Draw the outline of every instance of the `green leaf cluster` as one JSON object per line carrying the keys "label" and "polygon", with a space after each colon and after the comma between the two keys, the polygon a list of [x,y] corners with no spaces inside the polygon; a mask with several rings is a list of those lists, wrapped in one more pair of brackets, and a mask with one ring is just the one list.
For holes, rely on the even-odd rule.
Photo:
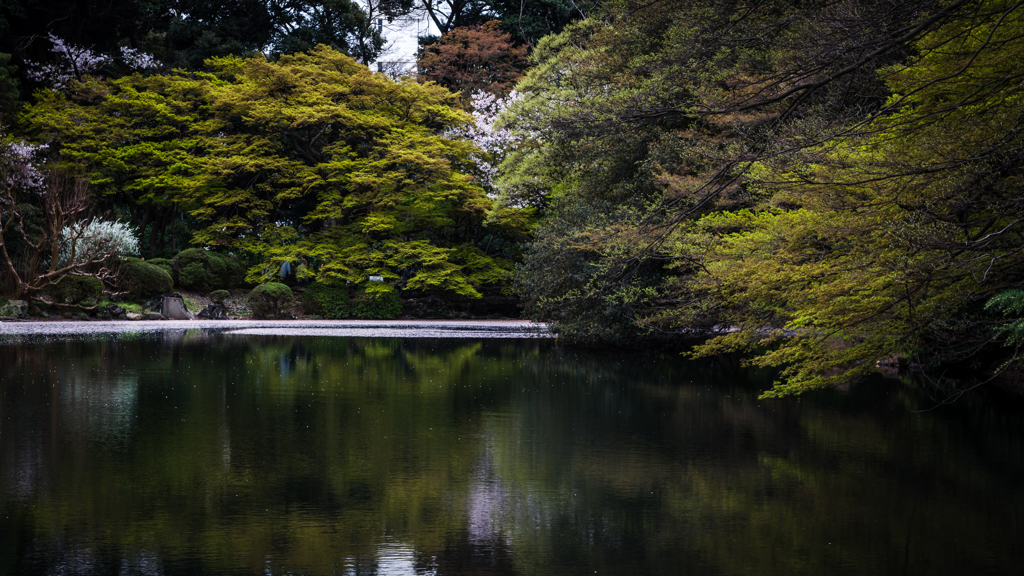
{"label": "green leaf cluster", "polygon": [[540,196],[545,219],[528,249],[516,286],[531,318],[553,322],[562,333],[581,340],[631,342],[642,336],[676,338],[712,334],[697,355],[744,350],[753,364],[783,369],[772,396],[843,384],[874,370],[878,361],[900,355],[925,366],[971,358],[1001,341],[1014,341],[1012,323],[1000,329],[991,312],[1015,313],[1005,300],[989,298],[1024,286],[1024,214],[1019,200],[1024,166],[1024,106],[1016,55],[1023,51],[1024,9],[1009,1],[940,4],[907,3],[892,11],[858,8],[839,18],[822,6],[768,1],[740,14],[718,5],[609,5],[612,18],[583,21],[542,42],[534,53],[537,65],[517,87],[525,96],[504,121],[523,132],[525,145],[510,155],[499,181],[509,205]]}
{"label": "green leaf cluster", "polygon": [[467,163],[472,145],[443,137],[444,130],[468,119],[456,106],[455,97],[439,86],[393,80],[328,47],[320,46],[309,52],[282,57],[272,63],[263,57],[210,59],[204,72],[125,77],[113,80],[87,79],[68,94],[41,92],[23,117],[23,125],[37,140],[51,143],[68,163],[87,167],[92,185],[104,195],[131,197],[138,205],[179,206],[203,224],[192,241],[249,254],[259,262],[247,270],[248,282],[270,282],[283,262],[308,258],[307,279],[361,283],[374,274],[398,282],[401,288],[478,298],[481,286],[507,284],[517,251],[501,253],[490,246],[509,246],[524,234],[526,222],[509,217],[486,220],[493,203],[471,178],[454,168]]}
{"label": "green leaf cluster", "polygon": [[785,367],[771,396],[836,385],[874,370],[877,360],[890,356],[917,357],[924,363],[968,358],[994,339],[1014,339],[1013,323],[994,334],[981,307],[989,300],[991,308],[1012,313],[1012,292],[1001,292],[1024,283],[1020,205],[1022,134],[1013,128],[1024,119],[1024,103],[1013,55],[1023,49],[1024,9],[1008,3],[992,2],[986,17],[953,20],[916,41],[912,59],[879,71],[893,93],[884,107],[859,130],[809,148],[794,157],[762,162],[756,175],[773,195],[756,213],[717,216],[704,224],[730,230],[710,252],[706,282],[717,285],[735,324],[745,329],[707,343],[701,354],[760,343],[765,327],[791,331],[774,349],[755,358],[756,364]]}

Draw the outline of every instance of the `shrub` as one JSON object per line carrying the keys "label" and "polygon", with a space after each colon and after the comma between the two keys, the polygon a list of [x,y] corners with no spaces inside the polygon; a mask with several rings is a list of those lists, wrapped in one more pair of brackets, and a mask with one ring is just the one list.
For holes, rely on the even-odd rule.
{"label": "shrub", "polygon": [[173,259],[173,267],[178,288],[205,291],[210,290],[208,271],[210,258],[207,251],[196,248],[191,248],[179,252]]}
{"label": "shrub", "polygon": [[148,260],[145,261],[152,265],[157,266],[164,270],[174,279],[175,277],[172,260],[163,258],[155,258]]}
{"label": "shrub", "polygon": [[273,318],[288,316],[288,308],[294,299],[290,287],[280,283],[270,282],[258,286],[249,293],[248,300],[254,318]]}
{"label": "shrub", "polygon": [[224,304],[225,300],[230,297],[230,292],[222,289],[213,291],[210,295],[211,300],[216,303],[220,304]]}
{"label": "shrub", "polygon": [[203,291],[239,287],[244,283],[245,269],[235,258],[205,250],[193,248],[184,250],[175,256],[173,262],[173,268],[176,274],[177,285],[182,288]]}
{"label": "shrub", "polygon": [[173,281],[170,275],[160,267],[138,259],[131,258],[127,260],[121,268],[119,279],[119,286],[128,292],[128,299],[136,301],[168,292],[173,288]]}
{"label": "shrub", "polygon": [[245,285],[245,276],[246,272],[245,268],[237,259],[232,256],[216,254],[215,256],[221,259],[225,265],[224,279],[221,283],[223,288],[237,288]]}
{"label": "shrub", "polygon": [[223,256],[216,253],[206,252],[207,257],[206,262],[209,281],[211,285],[210,289],[218,289],[226,287],[229,283],[226,276],[227,270],[227,264]]}
{"label": "shrub", "polygon": [[76,304],[98,300],[103,290],[103,282],[96,277],[72,275],[69,274],[63,277],[56,283],[46,288],[44,294],[49,297],[55,302],[69,304]]}
{"label": "shrub", "polygon": [[333,319],[345,318],[349,316],[350,307],[348,291],[345,287],[328,285],[320,282],[316,282],[309,286],[304,293],[302,299],[303,311],[308,314],[313,314]]}
{"label": "shrub", "polygon": [[182,288],[205,291],[209,288],[210,280],[209,275],[206,268],[202,262],[193,262],[178,269],[178,285]]}
{"label": "shrub", "polygon": [[352,315],[358,318],[369,319],[392,319],[398,316],[402,309],[402,302],[397,290],[391,285],[381,282],[371,282],[363,286],[356,295],[352,302]]}

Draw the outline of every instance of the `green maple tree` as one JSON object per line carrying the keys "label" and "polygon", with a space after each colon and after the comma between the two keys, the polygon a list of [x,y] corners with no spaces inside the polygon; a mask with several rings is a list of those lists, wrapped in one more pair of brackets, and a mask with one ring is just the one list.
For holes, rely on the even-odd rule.
{"label": "green maple tree", "polygon": [[262,57],[210,59],[205,72],[88,80],[68,94],[44,92],[24,116],[26,127],[39,140],[52,142],[66,160],[89,168],[92,185],[107,195],[127,195],[139,203],[168,203],[181,207],[204,224],[192,241],[257,256],[261,262],[249,270],[249,281],[269,281],[283,262],[310,258],[316,265],[304,268],[306,275],[327,281],[360,283],[375,274],[408,289],[478,297],[480,286],[505,284],[513,267],[509,243],[494,242],[495,237],[512,238],[523,233],[512,224],[484,223],[492,202],[471,178],[454,168],[474,151],[469,143],[443,137],[444,129],[467,120],[455,106],[454,96],[442,87],[407,81],[395,82],[331,48],[323,47],[270,62]]}

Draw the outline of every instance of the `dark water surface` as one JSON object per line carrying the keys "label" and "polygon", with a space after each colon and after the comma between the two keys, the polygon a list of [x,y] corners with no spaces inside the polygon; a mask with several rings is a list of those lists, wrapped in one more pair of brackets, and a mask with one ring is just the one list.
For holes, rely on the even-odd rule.
{"label": "dark water surface", "polygon": [[770,379],[744,372],[728,361],[686,362],[671,354],[615,354],[567,350],[548,340],[482,340],[230,335],[193,329],[146,334],[0,339],[0,574],[347,574],[412,575],[1021,574],[1024,570],[1024,411],[1016,401],[994,401],[987,391],[925,414],[914,411],[933,405],[926,389],[882,379],[793,401],[757,401]]}

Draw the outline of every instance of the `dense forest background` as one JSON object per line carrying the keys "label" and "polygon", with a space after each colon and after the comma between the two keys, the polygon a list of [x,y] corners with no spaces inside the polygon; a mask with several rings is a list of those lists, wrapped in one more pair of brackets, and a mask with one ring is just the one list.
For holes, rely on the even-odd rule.
{"label": "dense forest background", "polygon": [[[744,351],[754,364],[784,369],[770,396],[841,384],[887,364],[905,364],[941,375],[954,365],[980,378],[1016,379],[1018,347],[1024,335],[1022,159],[1024,6],[1000,0],[674,2],[532,0],[521,3],[419,0],[369,3],[129,1],[106,3],[19,0],[0,7],[0,121],[4,125],[0,206],[0,287],[11,298],[41,298],[67,275],[101,278],[111,292],[121,289],[118,262],[135,255],[154,261],[181,283],[186,248],[234,259],[249,286],[272,281],[284,262],[302,263],[300,276],[325,285],[361,286],[378,275],[405,298],[422,295],[452,300],[516,293],[528,318],[548,322],[567,340],[616,346],[704,339],[692,354]],[[367,69],[384,45],[375,22],[414,11],[427,12],[443,35],[422,40],[417,73],[396,78]]]}

